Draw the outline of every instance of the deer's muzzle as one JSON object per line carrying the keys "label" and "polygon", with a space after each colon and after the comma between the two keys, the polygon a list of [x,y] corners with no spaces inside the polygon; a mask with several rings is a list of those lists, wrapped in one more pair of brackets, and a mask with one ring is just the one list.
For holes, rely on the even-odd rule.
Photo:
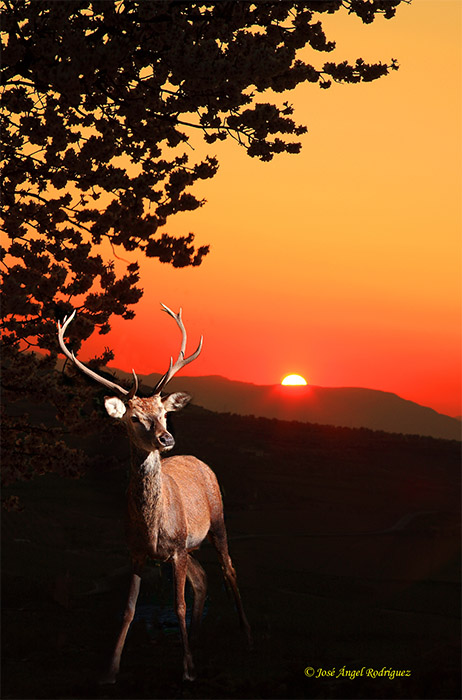
{"label": "deer's muzzle", "polygon": [[157,437],[157,440],[162,449],[168,449],[173,447],[175,443],[174,439],[172,435],[166,431]]}

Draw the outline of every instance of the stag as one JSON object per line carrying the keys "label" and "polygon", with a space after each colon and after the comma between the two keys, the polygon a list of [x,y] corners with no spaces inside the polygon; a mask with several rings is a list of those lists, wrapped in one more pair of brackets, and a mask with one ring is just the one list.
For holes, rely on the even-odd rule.
{"label": "stag", "polygon": [[133,386],[128,390],[94,372],[80,362],[65,345],[64,336],[75,315],[75,311],[58,326],[58,338],[62,353],[85,373],[117,394],[105,398],[105,409],[110,416],[123,422],[127,430],[132,449],[129,482],[127,494],[126,532],[132,563],[132,576],[122,624],[108,671],[100,681],[104,683],[115,683],[126,636],[134,616],[144,564],[148,558],[173,564],[175,610],[178,619],[183,652],[183,680],[194,680],[195,673],[186,623],[185,585],[187,577],[192,587],[194,596],[190,634],[192,639],[196,636],[201,619],[206,596],[207,584],[205,571],[191,552],[199,547],[207,536],[217,551],[225,579],[231,588],[242,628],[251,646],[250,628],[244,612],[237,584],[236,574],[229,554],[220,489],[215,474],[206,464],[193,456],[174,456],[167,458],[160,457],[174,446],[174,438],[167,429],[166,417],[168,412],[179,410],[189,402],[191,397],[186,393],[160,394],[166,385],[177,372],[198,357],[202,347],[202,338],[194,353],[185,358],[187,336],[180,312],[176,314],[163,304],[162,309],[174,319],[182,334],[181,348],[176,362],[171,358],[168,370],[159,380],[152,395],[147,398],[137,397],[138,379],[133,369]]}

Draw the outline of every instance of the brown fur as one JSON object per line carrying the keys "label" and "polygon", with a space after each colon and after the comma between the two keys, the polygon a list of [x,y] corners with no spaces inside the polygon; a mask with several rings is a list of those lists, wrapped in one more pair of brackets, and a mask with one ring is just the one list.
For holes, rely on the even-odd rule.
{"label": "brown fur", "polygon": [[185,581],[187,576],[194,590],[194,601],[191,634],[197,633],[206,596],[206,574],[191,554],[207,536],[216,548],[225,578],[231,586],[242,626],[250,644],[250,628],[244,613],[237,585],[235,572],[229,555],[220,489],[215,475],[206,464],[191,456],[176,456],[162,460],[159,452],[171,449],[174,440],[166,428],[166,415],[168,411],[177,410],[189,401],[189,395],[178,393],[162,398],[158,394],[148,399],[133,398],[125,404],[118,398],[106,399],[108,414],[122,419],[127,428],[132,447],[132,460],[127,502],[127,536],[133,564],[133,572],[125,614],[108,673],[102,682],[115,682],[126,635],[134,615],[140,584],[140,577],[147,558],[172,562],[174,574],[175,602],[183,647],[183,678],[191,681],[195,676],[185,619],[186,608],[184,596]]}

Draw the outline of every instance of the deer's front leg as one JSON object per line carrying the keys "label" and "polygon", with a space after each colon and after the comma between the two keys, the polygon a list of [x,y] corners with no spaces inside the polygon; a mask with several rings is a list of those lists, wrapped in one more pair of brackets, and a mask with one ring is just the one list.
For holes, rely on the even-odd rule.
{"label": "deer's front leg", "polygon": [[185,593],[186,573],[188,565],[188,553],[185,551],[175,555],[173,559],[174,584],[175,602],[175,608],[178,619],[183,649],[183,680],[187,680],[191,681],[195,679],[195,672],[190,649],[186,623],[186,612]]}
{"label": "deer's front leg", "polygon": [[136,604],[139,592],[141,579],[139,575],[134,573],[131,579],[128,599],[124,613],[122,625],[116,644],[108,672],[100,679],[100,684],[112,684],[116,682],[116,677],[119,670],[121,656],[127,633],[135,613]]}

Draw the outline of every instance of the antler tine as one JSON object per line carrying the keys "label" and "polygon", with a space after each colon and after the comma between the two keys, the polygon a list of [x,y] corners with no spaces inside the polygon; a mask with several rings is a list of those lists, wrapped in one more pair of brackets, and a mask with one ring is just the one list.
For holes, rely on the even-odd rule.
{"label": "antler tine", "polygon": [[136,374],[134,369],[132,367],[133,378],[134,376],[134,381],[132,387],[127,394],[127,400],[132,399],[135,395],[138,389],[139,384],[137,375]]}
{"label": "antler tine", "polygon": [[181,331],[182,335],[182,342],[178,358],[179,360],[181,356],[183,359],[184,357],[186,347],[187,337],[186,330],[182,321],[182,310],[181,306],[177,315],[170,309],[165,305],[161,302],[162,309],[171,316],[175,320]]}
{"label": "antler tine", "polygon": [[171,378],[182,368],[197,358],[202,348],[203,338],[202,335],[199,344],[195,352],[185,359],[185,353],[187,338],[186,330],[182,320],[182,311],[181,307],[177,315],[165,305],[161,303],[162,309],[172,317],[176,322],[182,334],[182,342],[178,357],[175,363],[173,365],[173,358],[171,358],[169,368],[165,374],[161,377],[154,390],[154,394],[159,394]]}
{"label": "antler tine", "polygon": [[108,380],[94,372],[78,360],[73,353],[65,346],[64,337],[67,328],[76,315],[76,309],[69,317],[65,317],[62,326],[60,322],[57,323],[58,329],[58,339],[61,349],[65,356],[69,359],[83,372],[103,385],[109,388],[119,392],[127,397],[127,400],[134,397],[138,387],[138,379],[133,369],[134,383],[132,388],[128,391],[117,384]]}

